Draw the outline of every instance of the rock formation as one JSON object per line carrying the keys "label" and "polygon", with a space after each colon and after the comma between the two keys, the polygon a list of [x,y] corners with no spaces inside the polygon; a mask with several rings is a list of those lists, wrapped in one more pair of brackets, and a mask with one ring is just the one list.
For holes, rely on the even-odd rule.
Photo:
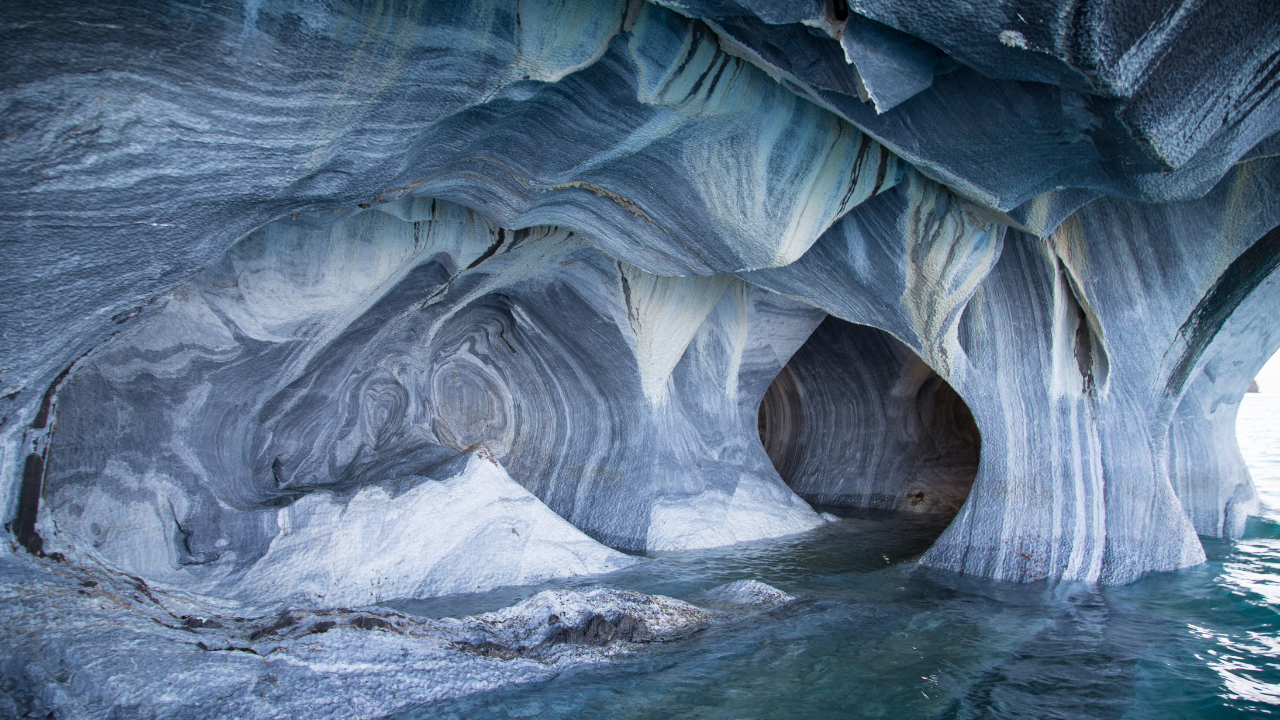
{"label": "rock formation", "polygon": [[657,276],[608,257],[567,231],[542,228],[506,231],[461,206],[409,197],[351,216],[326,230],[309,230],[288,219],[258,230],[174,294],[161,313],[84,363],[58,390],[60,423],[45,472],[42,535],[46,552],[89,553],[146,578],[251,599],[292,597],[301,582],[310,601],[345,604],[356,586],[377,592],[365,601],[492,588],[568,572],[604,572],[628,562],[559,519],[612,546],[634,551],[705,547],[807,530],[823,521],[778,478],[750,425],[765,389],[823,314],[728,276],[673,278]]}
{"label": "rock formation", "polygon": [[136,575],[165,587],[244,603],[302,602],[321,607],[474,590],[623,567],[630,553],[713,546],[804,531],[824,522],[808,502],[956,514],[923,564],[993,579],[1121,582],[1203,561],[1198,535],[1238,534],[1256,496],[1234,443],[1234,409],[1256,371],[1280,344],[1274,313],[1280,246],[1280,4],[993,3],[978,11],[955,0],[611,1],[338,5],[164,2],[6,6],[0,48],[0,234],[7,250],[0,309],[0,499],[18,548]]}

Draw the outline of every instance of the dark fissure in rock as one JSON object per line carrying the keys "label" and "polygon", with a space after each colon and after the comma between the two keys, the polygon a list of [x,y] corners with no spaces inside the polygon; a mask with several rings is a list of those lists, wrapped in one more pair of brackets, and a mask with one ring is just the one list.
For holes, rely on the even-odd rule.
{"label": "dark fissure in rock", "polygon": [[19,498],[18,513],[12,524],[12,530],[19,544],[32,554],[38,555],[42,553],[43,541],[35,528],[44,473],[44,459],[39,453],[29,453],[25,461]]}

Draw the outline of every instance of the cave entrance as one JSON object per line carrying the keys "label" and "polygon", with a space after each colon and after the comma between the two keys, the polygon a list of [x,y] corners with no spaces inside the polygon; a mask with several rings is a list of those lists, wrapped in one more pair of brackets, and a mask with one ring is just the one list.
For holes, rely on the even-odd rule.
{"label": "cave entrance", "polygon": [[829,508],[890,510],[953,518],[964,502],[977,474],[981,436],[969,408],[950,386],[905,345],[882,330],[828,317],[781,371],[766,392],[759,409],[758,424],[761,442],[782,479],[800,496],[812,504]]}

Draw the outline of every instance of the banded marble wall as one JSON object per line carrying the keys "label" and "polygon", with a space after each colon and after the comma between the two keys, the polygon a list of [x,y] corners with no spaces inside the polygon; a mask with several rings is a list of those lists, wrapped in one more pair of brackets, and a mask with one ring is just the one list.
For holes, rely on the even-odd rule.
{"label": "banded marble wall", "polygon": [[[77,368],[58,393],[58,427],[47,456],[41,529],[46,552],[93,556],[153,580],[246,597],[270,596],[260,575],[281,575],[278,565],[400,563],[408,558],[385,557],[387,538],[421,532],[423,546],[442,544],[440,527],[472,512],[470,531],[494,541],[525,536],[504,507],[525,494],[531,517],[562,518],[596,540],[626,551],[653,551],[717,545],[803,531],[824,522],[780,481],[750,425],[769,382],[824,314],[728,276],[665,278],[607,257],[571,233],[557,228],[502,229],[467,209],[441,201],[409,198],[358,213],[324,230],[286,219],[256,231],[173,295],[157,318],[112,342]],[[420,595],[509,584],[556,570],[519,571],[540,557],[535,535],[500,560],[507,574],[467,569],[477,541],[452,538],[441,562],[389,571],[377,592]],[[450,502],[405,504],[462,471],[457,464],[478,451],[514,481],[500,491],[512,497],[462,510]],[[389,520],[373,521],[316,559],[294,547],[299,532],[342,537],[359,513],[376,515],[379,505]],[[594,549],[562,572],[596,572],[626,563],[583,535],[573,543]],[[333,599],[356,576],[348,572],[327,591]]]}

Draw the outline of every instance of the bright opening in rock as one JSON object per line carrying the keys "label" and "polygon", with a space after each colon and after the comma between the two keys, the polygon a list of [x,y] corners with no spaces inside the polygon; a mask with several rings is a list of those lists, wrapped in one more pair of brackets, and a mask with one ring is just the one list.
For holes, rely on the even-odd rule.
{"label": "bright opening in rock", "polygon": [[817,505],[892,510],[953,516],[965,501],[977,473],[981,440],[973,415],[958,394],[907,347],[884,331],[828,317],[773,381],[760,404],[758,423],[761,442],[781,477],[802,498]]}
{"label": "bright opening in rock", "polygon": [[1280,443],[1280,432],[1277,422],[1280,417],[1280,352],[1274,354],[1256,375],[1238,406],[1235,425],[1237,446],[1246,465],[1258,503],[1249,509],[1253,515],[1265,515],[1261,508],[1280,508],[1280,455],[1276,450]]}

